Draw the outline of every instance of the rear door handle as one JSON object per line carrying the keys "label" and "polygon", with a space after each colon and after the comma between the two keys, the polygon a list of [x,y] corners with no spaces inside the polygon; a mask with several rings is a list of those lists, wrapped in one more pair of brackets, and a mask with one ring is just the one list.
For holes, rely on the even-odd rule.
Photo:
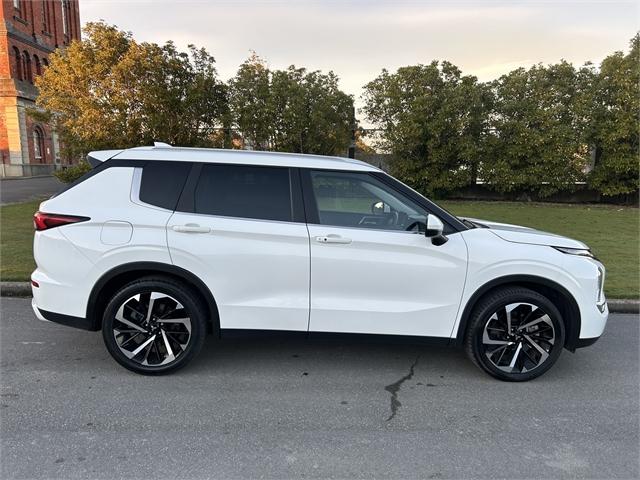
{"label": "rear door handle", "polygon": [[352,243],[352,239],[344,237],[337,235],[332,234],[324,236],[316,236],[315,241],[319,243],[342,244],[348,244]]}
{"label": "rear door handle", "polygon": [[195,224],[187,224],[185,225],[176,225],[171,228],[175,231],[182,233],[209,233],[212,229],[209,227],[203,227],[199,225]]}

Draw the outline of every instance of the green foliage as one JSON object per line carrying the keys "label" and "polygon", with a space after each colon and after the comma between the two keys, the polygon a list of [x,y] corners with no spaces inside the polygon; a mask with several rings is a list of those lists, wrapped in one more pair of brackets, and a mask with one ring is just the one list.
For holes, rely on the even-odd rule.
{"label": "green foliage", "polygon": [[589,185],[606,195],[615,195],[633,193],[640,187],[639,154],[640,136],[638,120],[640,109],[640,35],[638,34],[630,41],[630,50],[626,56],[621,52],[616,52],[603,60],[594,86],[593,99],[593,108],[590,140],[596,148],[595,168],[589,177]]}
{"label": "green foliage", "polygon": [[495,100],[490,122],[492,134],[489,141],[489,156],[481,167],[480,177],[498,191],[534,192],[542,196],[549,195],[561,191],[572,191],[575,187],[575,182],[584,180],[583,171],[589,152],[585,135],[586,121],[584,99],[594,76],[593,71],[586,67],[577,72],[571,64],[564,62],[548,66],[536,65],[527,70],[522,68],[515,70],[492,83]]}
{"label": "green foliage", "polygon": [[385,70],[375,79],[364,87],[364,112],[382,131],[381,147],[393,154],[397,161],[392,164],[392,172],[419,189],[432,194],[442,193],[467,185],[475,180],[478,167],[485,155],[485,144],[488,131],[488,112],[493,100],[490,90],[473,76],[463,76],[458,68],[450,63],[434,61],[430,64],[404,67],[392,74]]}
{"label": "green foliage", "polygon": [[55,171],[53,175],[59,180],[64,183],[70,183],[76,180],[86,173],[90,171],[92,168],[87,161],[83,160],[76,164],[64,168],[64,169]]}
{"label": "green foliage", "polygon": [[[493,82],[481,83],[446,61],[403,67],[392,73],[386,70],[364,87],[364,113],[379,129],[379,147],[393,155],[392,172],[421,191],[439,196],[482,180],[499,192],[515,191],[543,196],[574,189],[577,181],[585,181],[606,196],[637,192],[639,181],[640,34],[631,40],[629,53],[615,52],[603,61],[599,70],[590,64],[577,69],[567,62],[515,70]],[[53,123],[60,137],[64,155],[75,159],[93,150],[142,145],[158,140],[185,146],[247,147],[255,149],[331,155],[344,154],[350,142],[353,98],[339,89],[337,75],[293,67],[274,71],[254,52],[226,85],[218,79],[214,58],[205,50],[190,45],[187,52],[179,52],[171,41],[163,45],[136,42],[131,34],[101,22],[85,25],[83,42],[74,42],[50,55],[50,65],[36,81],[40,91],[36,107],[28,113],[39,120]],[[85,166],[59,173],[60,179],[75,177]]]}
{"label": "green foliage", "polygon": [[393,155],[392,172],[419,190],[440,196],[483,179],[495,191],[533,193],[541,197],[576,188],[576,182],[586,181],[605,196],[637,192],[639,185],[639,136],[638,113],[640,109],[640,35],[632,39],[629,54],[617,52],[603,60],[599,71],[589,63],[577,69],[565,61],[548,66],[536,65],[528,69],[517,69],[493,82],[479,83],[471,76],[463,76],[458,68],[446,61],[400,68],[394,73],[383,70],[379,76],[364,87],[364,112],[381,132],[379,146]]}
{"label": "green foliage", "polygon": [[129,33],[100,22],[85,24],[83,42],[74,41],[67,48],[58,50],[49,57],[50,65],[37,82],[39,93],[37,104],[43,115],[53,119],[67,154],[76,158],[92,150],[148,144],[156,140],[187,146],[208,145],[213,131],[226,109],[226,86],[219,81],[214,65],[215,61],[205,50],[189,46],[189,53],[179,52],[171,41],[163,45],[136,42]]}
{"label": "green foliage", "polygon": [[264,150],[269,148],[269,144],[273,114],[270,102],[270,72],[265,62],[254,53],[239,68],[235,77],[229,81],[229,105],[232,113],[232,117],[247,143],[257,150]]}
{"label": "green foliage", "polygon": [[241,65],[236,75],[229,83],[229,93],[231,114],[247,145],[254,149],[330,155],[341,154],[346,151],[350,141],[353,99],[339,89],[337,76],[331,72],[325,74],[291,66],[285,70],[270,70],[261,58],[254,54]]}

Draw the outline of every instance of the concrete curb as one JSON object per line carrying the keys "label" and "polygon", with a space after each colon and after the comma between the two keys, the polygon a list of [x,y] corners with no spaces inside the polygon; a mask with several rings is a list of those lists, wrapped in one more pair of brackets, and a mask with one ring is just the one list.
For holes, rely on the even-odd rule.
{"label": "concrete curb", "polygon": [[31,297],[32,295],[31,285],[30,282],[0,282],[0,296],[5,297]]}
{"label": "concrete curb", "polygon": [[[31,285],[29,282],[0,282],[0,296],[5,297],[32,297]],[[608,306],[611,313],[640,313],[640,300],[622,299],[613,299],[608,301]]]}
{"label": "concrete curb", "polygon": [[53,175],[36,175],[32,176],[28,176],[10,177],[2,177],[1,179],[2,181],[9,180],[26,180],[36,178],[44,178],[53,177]]}
{"label": "concrete curb", "polygon": [[640,313],[640,300],[620,299],[613,299],[606,302],[608,303],[609,311],[613,313]]}

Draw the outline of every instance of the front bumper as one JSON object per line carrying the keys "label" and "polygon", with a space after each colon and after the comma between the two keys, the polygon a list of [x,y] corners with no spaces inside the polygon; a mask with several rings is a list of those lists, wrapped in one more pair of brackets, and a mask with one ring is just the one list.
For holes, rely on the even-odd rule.
{"label": "front bumper", "polygon": [[[597,339],[603,334],[608,318],[609,312],[607,304],[605,302],[604,307],[601,311],[599,306],[593,304],[581,311],[581,327],[578,342],[578,346],[582,341],[587,342],[594,338]],[[594,340],[586,344],[591,344],[595,342]]]}

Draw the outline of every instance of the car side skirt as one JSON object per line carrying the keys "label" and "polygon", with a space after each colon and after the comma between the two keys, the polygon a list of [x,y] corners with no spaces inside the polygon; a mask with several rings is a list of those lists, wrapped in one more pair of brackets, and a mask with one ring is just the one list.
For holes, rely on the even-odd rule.
{"label": "car side skirt", "polygon": [[360,343],[395,344],[438,346],[442,347],[447,346],[451,343],[451,338],[445,337],[407,336],[403,335],[379,334],[348,333],[293,331],[271,330],[236,329],[220,329],[222,339],[264,339],[268,338],[283,339],[297,339],[308,340],[313,342]]}

